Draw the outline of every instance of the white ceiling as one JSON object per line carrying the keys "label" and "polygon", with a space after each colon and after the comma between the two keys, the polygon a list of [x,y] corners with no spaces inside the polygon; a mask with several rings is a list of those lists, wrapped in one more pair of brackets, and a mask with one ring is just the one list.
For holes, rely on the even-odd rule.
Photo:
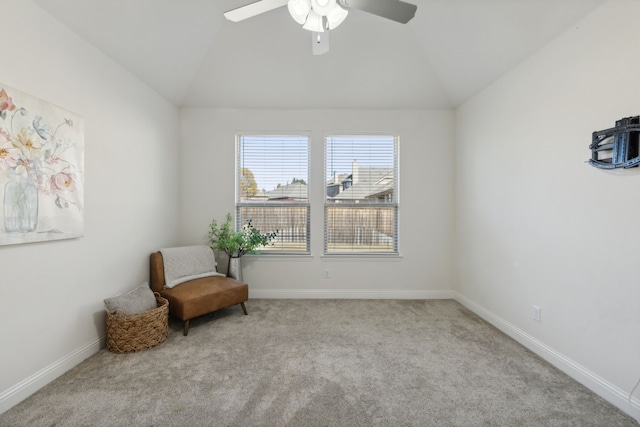
{"label": "white ceiling", "polygon": [[446,108],[458,106],[563,32],[567,30],[606,0],[405,0],[418,5],[416,18],[404,25],[356,10],[351,11],[344,23],[330,33],[330,53],[320,56],[311,55],[311,34],[295,23],[284,7],[239,23],[227,22],[222,13],[255,0],[32,0],[39,6],[131,72],[177,106],[259,108]]}

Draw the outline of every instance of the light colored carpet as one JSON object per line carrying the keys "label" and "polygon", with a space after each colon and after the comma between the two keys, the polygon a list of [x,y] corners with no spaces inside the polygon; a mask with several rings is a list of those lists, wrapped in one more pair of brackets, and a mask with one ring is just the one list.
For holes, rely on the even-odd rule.
{"label": "light colored carpet", "polygon": [[121,355],[102,350],[0,417],[0,426],[583,426],[638,426],[632,419],[452,300],[249,300],[247,317],[237,306],[193,320],[189,336],[182,336],[182,323],[171,320],[168,341],[154,348],[140,353]]}

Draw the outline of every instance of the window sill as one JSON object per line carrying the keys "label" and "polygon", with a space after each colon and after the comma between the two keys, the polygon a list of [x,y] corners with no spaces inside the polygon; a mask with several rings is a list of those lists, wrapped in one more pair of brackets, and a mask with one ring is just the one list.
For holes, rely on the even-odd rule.
{"label": "window sill", "polygon": [[398,262],[402,260],[403,256],[399,254],[325,254],[320,257],[321,260],[326,261],[352,261],[357,260],[364,261],[387,262]]}
{"label": "window sill", "polygon": [[269,262],[274,261],[310,261],[314,259],[313,255],[305,253],[306,254],[281,253],[283,254],[247,254],[243,256],[249,257],[256,260],[268,260]]}
{"label": "window sill", "polygon": [[[403,256],[399,254],[332,254],[328,255],[326,254],[319,257],[322,261],[335,262],[371,261],[380,262],[399,262],[403,260]],[[250,257],[254,260],[269,262],[276,261],[281,261],[290,262],[294,261],[307,262],[311,261],[317,257],[312,254],[290,254],[247,254],[242,257]]]}

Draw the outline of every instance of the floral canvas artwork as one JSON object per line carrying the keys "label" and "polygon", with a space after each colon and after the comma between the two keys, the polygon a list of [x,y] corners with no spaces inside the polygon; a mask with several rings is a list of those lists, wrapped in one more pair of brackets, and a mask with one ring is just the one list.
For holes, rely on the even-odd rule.
{"label": "floral canvas artwork", "polygon": [[0,245],[8,245],[82,237],[84,228],[84,192],[83,188],[84,140],[84,129],[82,117],[5,85],[0,85]]}

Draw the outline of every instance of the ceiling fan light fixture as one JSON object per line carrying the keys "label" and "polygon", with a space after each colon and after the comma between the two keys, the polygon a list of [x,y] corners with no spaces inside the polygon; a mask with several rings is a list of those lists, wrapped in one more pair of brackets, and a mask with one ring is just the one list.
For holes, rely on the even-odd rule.
{"label": "ceiling fan light fixture", "polygon": [[311,0],[289,0],[287,4],[289,12],[293,19],[299,24],[304,25],[307,20],[307,16],[311,10]]}
{"label": "ceiling fan light fixture", "polygon": [[327,16],[336,6],[337,8],[336,0],[311,0],[312,8],[315,13],[321,16]]}
{"label": "ceiling fan light fixture", "polygon": [[[251,3],[225,12],[224,17],[233,22],[238,22],[287,5],[289,12],[293,19],[305,29],[312,32],[313,51],[314,55],[326,53],[328,49],[328,32],[341,24],[347,16],[349,9],[356,9],[404,24],[410,21],[416,14],[417,6],[402,0],[255,0]],[[324,37],[319,35],[324,32]]]}
{"label": "ceiling fan light fixture", "polygon": [[303,28],[309,31],[316,32],[324,32],[324,27],[323,23],[324,19],[321,15],[317,14],[314,10],[310,10],[307,18]]}
{"label": "ceiling fan light fixture", "polygon": [[329,29],[334,29],[344,21],[348,14],[348,11],[342,8],[336,4],[334,8],[331,10],[327,16],[327,18]]}

